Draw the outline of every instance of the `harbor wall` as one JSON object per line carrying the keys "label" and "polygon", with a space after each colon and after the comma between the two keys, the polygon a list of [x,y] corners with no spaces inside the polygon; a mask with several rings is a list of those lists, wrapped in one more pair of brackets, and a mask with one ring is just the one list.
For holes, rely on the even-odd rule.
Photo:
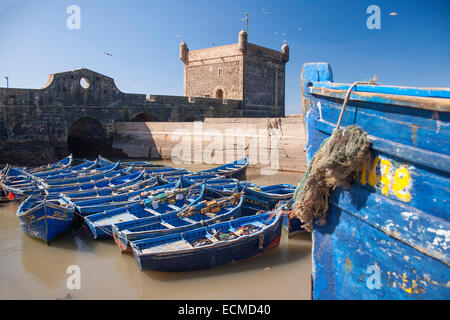
{"label": "harbor wall", "polygon": [[116,122],[114,127],[113,148],[120,150],[130,158],[170,159],[176,164],[190,163],[221,164],[235,160],[245,155],[249,156],[250,167],[263,168],[269,172],[284,171],[304,172],[306,168],[306,156],[305,147],[306,141],[304,124],[302,115],[292,115],[285,118],[207,118],[203,121],[191,122]]}

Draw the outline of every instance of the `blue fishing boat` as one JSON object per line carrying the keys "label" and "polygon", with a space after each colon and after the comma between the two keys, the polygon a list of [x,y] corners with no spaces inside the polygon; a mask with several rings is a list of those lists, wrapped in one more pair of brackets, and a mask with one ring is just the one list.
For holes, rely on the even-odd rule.
{"label": "blue fishing boat", "polygon": [[[162,164],[155,164],[151,162],[145,161],[122,161],[121,164],[122,168],[131,167],[132,167],[139,170],[155,168],[162,168],[167,167],[166,165]],[[114,163],[114,162],[100,155],[98,157],[100,163],[104,165],[109,165]]]}
{"label": "blue fishing boat", "polygon": [[[33,177],[41,181],[51,184],[53,183],[58,184],[57,181],[62,180],[66,182],[70,179],[84,177],[88,177],[95,174],[104,173],[115,170],[119,170],[120,162],[105,166],[101,166],[98,162],[95,166],[85,166],[89,163],[83,163],[79,170],[73,168],[70,172],[61,173],[44,177]],[[93,164],[96,162],[90,162]]]}
{"label": "blue fishing boat", "polygon": [[19,206],[17,214],[23,232],[30,236],[44,240],[48,244],[56,237],[68,231],[71,227],[74,213],[74,208],[70,205],[63,205],[56,199],[49,200],[39,197],[35,198],[31,195]]}
{"label": "blue fishing boat", "polygon": [[192,172],[184,169],[182,170],[174,170],[169,172],[165,172],[161,174],[157,175],[157,177],[159,181],[160,184],[165,184],[177,181],[182,177],[184,176],[193,174]]}
{"label": "blue fishing boat", "polygon": [[143,192],[150,188],[154,187],[158,184],[158,180],[155,177],[150,176],[142,178],[144,180],[131,181],[127,184],[123,186],[117,187],[112,187],[98,188],[90,190],[84,191],[80,191],[61,193],[59,198],[67,203],[71,202],[73,203],[77,201],[95,199],[108,196],[113,196],[125,194],[131,192],[139,191]]}
{"label": "blue fishing boat", "polygon": [[192,179],[188,176],[181,177],[181,182],[182,180],[183,185],[187,186],[195,184],[195,183],[204,182],[206,186],[206,188],[212,191],[220,192],[223,195],[229,195],[236,192],[236,188],[240,192],[244,187],[249,186],[254,186],[256,184],[238,180],[233,178],[224,178],[219,176],[211,175],[212,176],[206,175],[208,177],[202,176],[204,178],[198,179]]}
{"label": "blue fishing boat", "polygon": [[86,182],[99,180],[101,179],[113,177],[121,174],[120,169],[119,171],[120,161],[117,163],[96,169],[90,170],[89,172],[70,174],[58,179],[47,179],[41,180],[41,184],[46,188],[51,188],[55,186],[59,186],[71,184],[78,184]]}
{"label": "blue fishing boat", "polygon": [[183,207],[195,204],[204,198],[205,190],[204,185],[201,189],[193,188],[195,189],[171,190],[159,192],[155,196],[132,203],[128,202],[119,208],[87,216],[85,220],[94,238],[95,239],[112,237],[112,231],[111,226],[114,224],[131,221],[138,221],[144,218],[159,216],[174,212],[179,212]]}
{"label": "blue fishing boat", "polygon": [[282,221],[280,212],[269,212],[252,216],[239,218],[231,221],[219,223],[187,231],[131,242],[133,253],[141,270],[169,271],[173,272],[188,271],[211,268],[216,266],[244,261],[259,255],[268,249],[277,246],[280,241]]}
{"label": "blue fishing boat", "polygon": [[240,193],[236,193],[229,196],[216,199],[205,200],[195,203],[188,207],[180,208],[173,212],[162,215],[155,213],[139,220],[116,223],[112,225],[113,237],[121,252],[129,252],[131,249],[130,242],[154,237],[166,234],[179,232],[212,224],[220,221],[224,221],[235,218],[241,215],[244,196]]}
{"label": "blue fishing boat", "polygon": [[245,198],[244,207],[252,209],[256,211],[264,210],[263,211],[273,210],[278,202],[282,201],[286,201],[292,198],[295,191],[295,186],[288,184],[275,184],[277,185],[265,186],[259,186],[249,187],[245,188]]}
{"label": "blue fishing boat", "polygon": [[92,190],[96,188],[115,187],[121,187],[128,184],[133,183],[137,180],[140,180],[144,178],[145,173],[144,171],[127,174],[122,170],[120,173],[111,178],[107,178],[91,182],[80,183],[58,186],[53,187],[45,189],[45,193],[48,195],[55,194],[59,194],[64,192],[68,192],[88,190]]}
{"label": "blue fishing boat", "polygon": [[274,207],[283,211],[283,227],[287,232],[289,238],[298,234],[306,232],[306,230],[302,226],[304,225],[301,221],[292,211],[294,203],[293,197],[288,200],[281,201]]}
{"label": "blue fishing boat", "polygon": [[338,187],[330,194],[326,225],[313,225],[313,252],[312,299],[450,299],[450,209],[450,88],[440,89],[389,86],[366,83],[342,84],[333,82],[331,66],[325,63],[309,63],[302,66],[301,87],[307,133],[307,159],[309,164],[325,139],[329,137],[338,125],[344,127],[355,124],[366,132],[371,143],[372,160],[354,179],[348,190]]}
{"label": "blue fishing boat", "polygon": [[69,167],[70,167],[73,161],[73,157],[71,153],[70,155],[54,163],[42,166],[35,168],[23,168],[23,170],[28,172],[32,174],[35,173],[43,172],[47,171]]}
{"label": "blue fishing boat", "polygon": [[225,164],[217,167],[205,170],[198,171],[196,174],[216,174],[223,177],[231,178],[235,178],[239,180],[245,180],[246,176],[246,171],[249,163],[249,159],[247,156],[243,158],[230,163]]}
{"label": "blue fishing boat", "polygon": [[181,182],[177,183],[171,183],[163,185],[156,185],[156,183],[152,186],[148,188],[135,190],[128,192],[119,194],[115,194],[99,197],[87,199],[71,199],[71,202],[74,206],[79,214],[83,216],[88,216],[100,212],[104,212],[116,208],[125,206],[134,203],[142,201],[147,198],[157,194],[160,194],[166,191],[173,190],[181,188]]}

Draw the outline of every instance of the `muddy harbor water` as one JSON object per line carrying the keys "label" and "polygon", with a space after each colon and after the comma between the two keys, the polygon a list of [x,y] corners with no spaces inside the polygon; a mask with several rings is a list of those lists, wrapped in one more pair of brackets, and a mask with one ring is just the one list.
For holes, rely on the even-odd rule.
{"label": "muddy harbor water", "polygon": [[[113,240],[94,241],[85,225],[79,230],[73,230],[55,240],[48,246],[43,242],[25,235],[20,228],[16,213],[19,203],[0,203],[0,299],[57,299],[65,297],[69,294],[72,299],[310,299],[311,293],[311,234],[300,234],[288,239],[284,229],[279,247],[269,250],[262,255],[247,262],[217,267],[212,269],[179,273],[140,271],[133,255],[120,253]],[[247,181],[266,185],[280,183],[290,183],[295,185],[301,179],[302,173],[279,172],[275,175],[261,175],[259,169],[247,169]],[[69,275],[66,271],[69,265],[79,265],[81,272],[81,289],[68,290],[66,284]],[[205,169],[214,166],[182,164],[181,166],[191,170]],[[168,164],[174,165],[167,161],[155,161]]]}

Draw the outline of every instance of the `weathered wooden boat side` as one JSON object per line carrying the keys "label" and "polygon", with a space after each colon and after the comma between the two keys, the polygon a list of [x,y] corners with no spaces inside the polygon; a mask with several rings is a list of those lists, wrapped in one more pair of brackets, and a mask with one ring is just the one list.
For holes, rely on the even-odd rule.
{"label": "weathered wooden boat side", "polygon": [[[342,118],[341,127],[353,124],[360,126],[370,136],[372,151],[372,163],[357,174],[349,190],[338,188],[332,192],[329,201],[328,222],[322,226],[313,226],[313,286],[312,295],[314,299],[450,299],[450,224],[449,220],[450,182],[450,89],[431,89],[358,84],[354,87]],[[350,85],[334,83],[330,65],[323,63],[304,64],[301,85],[307,135],[307,159],[309,163],[323,141],[330,136],[336,125],[341,112],[343,100]]]}
{"label": "weathered wooden boat side", "polygon": [[[281,232],[281,214],[269,212],[253,216],[239,218],[231,221],[214,224],[210,226],[187,231],[134,242],[131,244],[134,255],[140,269],[175,272],[196,270],[210,268],[221,265],[239,262],[259,255],[266,250],[279,244]],[[250,227],[248,234],[243,230]],[[226,238],[222,235],[231,235]]]}

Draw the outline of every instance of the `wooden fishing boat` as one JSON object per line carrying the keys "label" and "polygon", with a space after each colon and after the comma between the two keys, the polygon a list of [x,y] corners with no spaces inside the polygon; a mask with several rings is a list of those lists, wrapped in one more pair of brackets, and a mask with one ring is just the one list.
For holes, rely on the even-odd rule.
{"label": "wooden fishing boat", "polygon": [[280,243],[281,229],[281,212],[269,212],[252,216],[239,218],[234,220],[173,234],[131,242],[132,250],[140,269],[173,272],[188,271],[211,268],[216,266],[244,261],[259,255],[268,249],[276,246]]}
{"label": "wooden fishing boat", "polygon": [[302,227],[303,224],[300,220],[292,211],[294,203],[294,201],[291,197],[291,199],[279,202],[275,207],[283,211],[283,227],[287,232],[289,238],[297,234],[303,233],[307,231]]}
{"label": "wooden fishing boat", "polygon": [[[167,167],[166,165],[162,164],[155,164],[151,162],[145,161],[122,161],[121,164],[122,168],[132,167],[138,170],[142,170],[156,168],[162,168]],[[100,163],[104,165],[109,165],[114,163],[114,162],[100,155],[98,157]]]}
{"label": "wooden fishing boat", "polygon": [[217,167],[205,170],[198,171],[196,174],[216,174],[223,177],[234,178],[241,180],[245,180],[246,176],[246,171],[249,163],[249,159],[247,156],[243,158],[230,163],[225,164]]}
{"label": "wooden fishing boat", "polygon": [[70,174],[58,179],[46,179],[40,180],[41,184],[46,188],[51,188],[55,186],[60,186],[72,184],[78,184],[91,181],[94,181],[106,178],[110,178],[121,174],[120,169],[119,171],[120,161],[117,163],[96,169],[93,169],[88,172]]}
{"label": "wooden fishing boat", "polygon": [[[99,163],[94,161],[95,162],[86,162],[75,167],[72,167],[70,172],[64,172],[43,177],[33,177],[41,181],[51,184],[55,182],[60,180],[64,180],[67,182],[68,179],[76,178],[81,177],[87,177],[94,174],[103,173],[110,171],[119,169],[120,162],[105,166],[103,166]],[[93,165],[88,165],[90,163]]]}
{"label": "wooden fishing boat", "polygon": [[286,201],[292,198],[295,191],[295,187],[289,184],[275,184],[277,185],[265,186],[259,186],[249,187],[245,188],[245,196],[244,207],[252,209],[258,211],[262,210],[266,211],[269,210],[273,210],[278,202],[282,201]]}
{"label": "wooden fishing boat", "polygon": [[163,174],[157,175],[158,181],[159,179],[160,184],[163,184],[172,183],[179,180],[180,178],[184,176],[193,174],[192,172],[184,169],[182,170],[176,170],[169,172],[164,172]]}
{"label": "wooden fishing boat", "polygon": [[145,177],[145,173],[143,180],[131,181],[127,184],[123,186],[117,187],[113,187],[97,188],[92,190],[60,193],[60,198],[66,202],[66,203],[84,200],[96,199],[107,196],[112,196],[119,195],[140,190],[141,192],[153,187],[154,187],[158,184],[158,180],[154,176],[149,176]]}
{"label": "wooden fishing boat", "polygon": [[26,171],[32,174],[49,171],[57,169],[60,169],[69,167],[72,165],[73,159],[72,154],[70,154],[70,155],[54,163],[42,166],[35,168],[30,168],[24,167],[22,170]]}
{"label": "wooden fishing boat", "polygon": [[257,186],[253,183],[242,181],[232,178],[228,178],[218,177],[214,175],[212,177],[204,180],[202,179],[189,179],[189,176],[185,176],[181,177],[181,182],[186,186],[193,185],[199,181],[204,182],[206,187],[207,191],[220,193],[223,196],[232,194],[238,191],[242,191],[245,187],[253,187]]}
{"label": "wooden fishing boat", "polygon": [[[97,213],[128,205],[134,203],[139,202],[156,194],[158,194],[168,190],[173,190],[181,187],[181,183],[171,183],[163,185],[156,185],[156,181],[153,186],[143,189],[134,190],[129,192],[87,199],[71,199],[71,202],[74,206],[79,214],[83,216],[88,216]],[[157,181],[155,177],[153,179]]]}
{"label": "wooden fishing boat", "polygon": [[[323,141],[332,134],[340,118],[342,127],[355,124],[366,131],[371,142],[372,163],[356,175],[349,190],[338,188],[330,194],[327,224],[321,226],[315,225],[313,232],[313,249],[312,298],[317,299],[448,299],[450,295],[450,209],[450,89],[416,88],[353,83],[353,85],[334,83],[330,65],[323,63],[311,63],[303,65],[301,85],[307,135],[307,159],[309,163]],[[342,106],[346,96],[348,102],[344,110]]]}
{"label": "wooden fishing boat", "polygon": [[229,220],[240,216],[244,197],[241,192],[229,196],[210,200],[205,200],[193,204],[193,205],[174,212],[162,215],[155,214],[146,218],[142,218],[138,220],[125,222],[116,223],[112,225],[112,231],[114,239],[122,253],[131,251],[130,242],[159,236],[161,235],[175,233],[212,224],[216,222]]}
{"label": "wooden fishing boat", "polygon": [[74,206],[61,204],[57,199],[48,200],[41,197],[34,198],[33,196],[29,196],[19,207],[17,213],[21,228],[27,235],[44,240],[48,244],[56,237],[64,233],[71,228],[74,212]]}
{"label": "wooden fishing boat", "polygon": [[107,178],[91,182],[80,183],[60,186],[44,189],[47,195],[64,193],[65,192],[70,192],[88,190],[92,190],[96,188],[102,188],[109,187],[118,188],[143,179],[145,174],[143,171],[134,173],[128,174],[122,171],[122,173],[116,176],[111,178]]}
{"label": "wooden fishing boat", "polygon": [[95,239],[112,237],[112,232],[111,225],[118,223],[132,221],[138,221],[144,218],[159,216],[173,212],[177,213],[185,206],[196,204],[204,198],[205,190],[204,186],[200,189],[194,188],[192,189],[188,188],[176,190],[176,188],[169,190],[164,190],[149,198],[142,199],[138,202],[128,203],[121,207],[100,213],[87,216],[85,221]]}

